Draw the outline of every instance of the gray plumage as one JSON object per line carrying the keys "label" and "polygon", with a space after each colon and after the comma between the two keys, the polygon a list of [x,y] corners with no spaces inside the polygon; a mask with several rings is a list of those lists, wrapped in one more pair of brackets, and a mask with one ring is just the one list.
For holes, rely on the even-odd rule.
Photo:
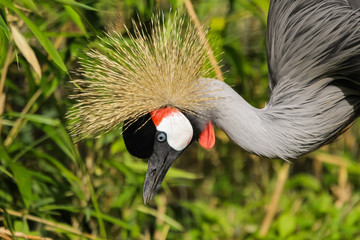
{"label": "gray plumage", "polygon": [[308,0],[304,1],[296,0],[273,0],[270,5],[267,35],[267,51],[269,72],[270,100],[264,109],[256,109],[251,106],[226,84],[216,80],[206,79],[209,83],[209,90],[218,89],[211,96],[221,98],[213,103],[217,108],[209,113],[212,117],[215,124],[223,129],[232,140],[247,151],[272,158],[278,157],[284,159],[294,158],[312,151],[332,141],[347,129],[359,115],[360,111],[360,13],[357,9],[360,4],[358,0]]}
{"label": "gray plumage", "polygon": [[271,158],[291,159],[307,153],[333,141],[353,123],[360,113],[360,0],[272,0],[269,11],[267,35],[267,50],[269,74],[270,98],[265,108],[259,109],[252,107],[226,83],[213,79],[207,78],[208,71],[204,45],[195,28],[191,25],[184,27],[184,21],[174,18],[165,23],[163,15],[153,18],[151,36],[147,36],[148,30],[140,30],[141,25],[134,25],[135,37],[128,31],[131,40],[128,44],[120,34],[109,34],[96,49],[90,49],[82,63],[81,74],[84,78],[74,82],[82,87],[82,91],[73,96],[79,101],[68,114],[72,134],[76,137],[83,137],[108,131],[120,125],[123,121],[130,126],[124,130],[124,142],[130,153],[138,157],[149,158],[143,193],[144,203],[149,203],[155,195],[172,163],[192,141],[197,140],[203,147],[210,148],[214,145],[214,132],[212,124],[222,128],[235,143],[250,152]]}
{"label": "gray plumage", "polygon": [[359,9],[360,7],[360,1],[358,0],[349,0],[349,2],[353,9]]}

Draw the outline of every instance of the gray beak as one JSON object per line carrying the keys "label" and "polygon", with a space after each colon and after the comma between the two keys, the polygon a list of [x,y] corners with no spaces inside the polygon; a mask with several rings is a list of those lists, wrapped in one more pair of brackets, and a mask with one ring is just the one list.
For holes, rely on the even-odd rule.
{"label": "gray beak", "polygon": [[164,178],[171,165],[180,154],[181,152],[175,150],[168,146],[166,148],[162,147],[157,149],[155,148],[153,153],[150,157],[148,161],[148,167],[143,188],[143,204],[149,204],[152,200],[156,194],[159,189]]}

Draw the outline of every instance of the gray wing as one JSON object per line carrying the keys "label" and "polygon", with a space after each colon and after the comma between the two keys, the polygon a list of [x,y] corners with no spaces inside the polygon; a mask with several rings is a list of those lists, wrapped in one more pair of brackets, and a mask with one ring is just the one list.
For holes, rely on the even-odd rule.
{"label": "gray wing", "polygon": [[349,0],[349,4],[351,5],[353,9],[359,9],[360,7],[360,0]]}
{"label": "gray wing", "polygon": [[360,0],[272,0],[270,5],[268,21],[267,38],[267,51],[269,74],[269,82],[271,93],[269,105],[275,105],[285,101],[284,94],[289,100],[306,87],[325,78],[338,78],[339,73],[345,78],[350,78],[355,82],[360,83],[359,77],[360,73],[359,69],[360,57],[360,11],[353,10],[360,5]]}
{"label": "gray wing", "polygon": [[287,122],[290,127],[285,131],[280,128],[279,132],[293,136],[301,152],[308,152],[332,141],[347,129],[350,124],[360,115],[360,11],[353,9],[354,5],[358,5],[358,1],[340,0],[272,0],[269,13],[267,37],[267,49],[270,85],[271,92],[269,101],[266,108],[270,113],[267,118],[277,122]]}

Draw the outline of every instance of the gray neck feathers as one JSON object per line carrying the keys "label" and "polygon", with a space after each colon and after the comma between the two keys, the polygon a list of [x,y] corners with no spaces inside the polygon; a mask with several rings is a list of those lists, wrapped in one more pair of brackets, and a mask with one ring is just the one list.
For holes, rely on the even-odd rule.
{"label": "gray neck feathers", "polygon": [[337,86],[329,86],[330,79],[323,79],[324,86],[317,88],[319,90],[312,92],[307,90],[307,94],[298,93],[298,99],[294,99],[294,105],[289,104],[273,106],[268,106],[263,109],[258,109],[251,106],[238,94],[228,85],[217,80],[207,79],[209,88],[212,89],[211,97],[217,97],[213,104],[214,108],[209,113],[214,124],[219,127],[238,145],[248,151],[265,157],[288,159],[294,158],[312,151],[334,140],[337,136],[341,134],[348,125],[354,121],[358,115],[360,107],[360,91],[356,90],[353,95]]}

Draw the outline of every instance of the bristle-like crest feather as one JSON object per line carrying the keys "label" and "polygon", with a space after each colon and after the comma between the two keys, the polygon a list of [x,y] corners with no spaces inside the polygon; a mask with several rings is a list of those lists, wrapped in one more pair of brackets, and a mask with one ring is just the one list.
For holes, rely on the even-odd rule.
{"label": "bristle-like crest feather", "polygon": [[80,59],[81,67],[80,71],[81,79],[74,80],[74,84],[80,86],[80,90],[70,97],[78,101],[68,113],[69,127],[72,136],[77,140],[81,139],[90,135],[97,135],[102,132],[106,132],[121,125],[124,120],[133,121],[154,110],[167,106],[172,106],[186,113],[203,115],[211,106],[205,85],[206,81],[199,80],[210,76],[209,66],[206,56],[206,50],[201,42],[201,38],[192,24],[186,25],[184,17],[180,17],[176,14],[168,20],[164,21],[164,14],[158,14],[152,18],[150,30],[139,23],[133,22],[133,34],[125,27],[129,39],[125,38],[122,34],[112,31],[107,32],[105,38],[100,38],[100,42],[95,47],[87,50],[84,57]]}

